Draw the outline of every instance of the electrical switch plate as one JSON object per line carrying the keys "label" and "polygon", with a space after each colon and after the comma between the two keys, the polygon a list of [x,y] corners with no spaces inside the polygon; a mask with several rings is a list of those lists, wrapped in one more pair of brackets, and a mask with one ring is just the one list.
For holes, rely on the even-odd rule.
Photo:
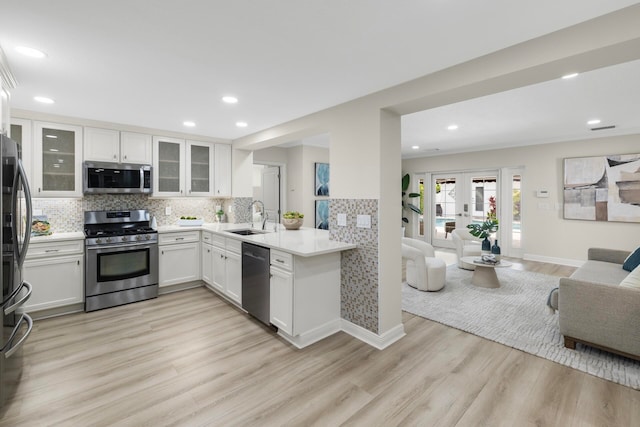
{"label": "electrical switch plate", "polygon": [[371,216],[369,215],[357,215],[357,221],[356,226],[359,228],[371,228]]}
{"label": "electrical switch plate", "polygon": [[40,216],[43,215],[42,210],[43,209],[33,209],[32,215],[36,216]]}
{"label": "electrical switch plate", "polygon": [[171,206],[166,206],[165,209],[165,215],[169,216],[170,214],[171,216],[172,209],[171,211]]}
{"label": "electrical switch plate", "polygon": [[338,213],[337,216],[337,225],[340,226],[346,226],[347,224],[347,218],[346,214],[342,213]]}

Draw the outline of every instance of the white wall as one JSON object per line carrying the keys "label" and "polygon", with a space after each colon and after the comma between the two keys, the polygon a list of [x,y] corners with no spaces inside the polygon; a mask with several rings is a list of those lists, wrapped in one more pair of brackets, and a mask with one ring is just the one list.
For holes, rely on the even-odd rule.
{"label": "white wall", "polygon": [[[598,156],[616,154],[640,153],[640,135],[631,135],[597,139],[556,143],[524,147],[413,159],[403,161],[403,171],[413,173],[459,171],[487,168],[494,168],[524,166],[522,200],[523,236],[525,258],[538,259],[555,259],[559,261],[585,260],[588,247],[603,247],[630,250],[635,249],[640,243],[640,224],[634,223],[584,221],[563,219],[563,159],[569,157]],[[540,199],[535,196],[536,189],[549,189],[549,198]],[[547,210],[541,203],[550,205]]]}

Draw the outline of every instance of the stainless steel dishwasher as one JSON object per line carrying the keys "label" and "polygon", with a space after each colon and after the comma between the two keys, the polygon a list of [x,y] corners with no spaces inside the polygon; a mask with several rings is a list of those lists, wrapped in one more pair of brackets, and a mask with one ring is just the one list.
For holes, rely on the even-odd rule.
{"label": "stainless steel dishwasher", "polygon": [[243,309],[256,318],[267,325],[270,325],[270,249],[244,242],[242,244],[242,305]]}

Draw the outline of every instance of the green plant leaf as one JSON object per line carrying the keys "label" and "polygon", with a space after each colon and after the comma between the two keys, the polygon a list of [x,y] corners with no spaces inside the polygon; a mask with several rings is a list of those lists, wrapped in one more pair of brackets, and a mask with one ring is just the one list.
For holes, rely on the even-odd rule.
{"label": "green plant leaf", "polygon": [[410,180],[410,176],[407,172],[402,178],[402,189],[403,193],[407,191],[409,187]]}

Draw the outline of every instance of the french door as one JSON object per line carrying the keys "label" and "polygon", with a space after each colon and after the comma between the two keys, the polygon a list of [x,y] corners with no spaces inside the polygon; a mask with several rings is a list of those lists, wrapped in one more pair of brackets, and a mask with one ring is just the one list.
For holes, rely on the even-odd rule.
{"label": "french door", "polygon": [[499,220],[499,231],[491,238],[498,238],[503,254],[518,257],[522,257],[522,233],[521,200],[522,168],[505,168],[500,170],[482,170],[466,172],[426,174],[420,179],[420,184],[424,186],[424,199],[420,201],[424,208],[417,233],[436,247],[454,247],[451,232],[456,228],[466,228],[467,224],[483,222],[491,217]]}
{"label": "french door", "polygon": [[447,174],[432,175],[431,186],[433,199],[431,217],[432,242],[433,246],[448,247],[454,247],[451,232],[456,228],[465,228],[468,224],[483,222],[489,217],[497,217],[498,171],[494,170]]}

